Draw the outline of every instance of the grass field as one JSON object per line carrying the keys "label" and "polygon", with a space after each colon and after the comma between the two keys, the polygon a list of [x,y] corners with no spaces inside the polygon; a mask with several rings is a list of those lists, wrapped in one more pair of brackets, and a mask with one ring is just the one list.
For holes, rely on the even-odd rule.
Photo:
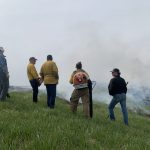
{"label": "grass field", "polygon": [[56,110],[51,110],[46,107],[46,96],[40,94],[39,103],[35,104],[32,103],[31,98],[32,97],[30,93],[11,93],[11,99],[0,103],[0,150],[150,150],[150,118],[140,116],[129,112],[130,127],[125,126],[122,121],[122,114],[120,113],[120,109],[116,109],[117,122],[112,122],[107,119],[107,105],[98,103],[94,104],[94,116],[93,120],[84,118],[82,112],[82,106],[80,106],[77,114],[70,113],[69,104],[68,104],[60,99],[57,99],[56,104]]}

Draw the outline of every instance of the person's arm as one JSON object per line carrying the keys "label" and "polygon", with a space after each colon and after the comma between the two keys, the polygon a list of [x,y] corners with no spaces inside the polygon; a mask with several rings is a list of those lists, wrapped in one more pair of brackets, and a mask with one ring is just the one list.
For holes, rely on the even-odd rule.
{"label": "person's arm", "polygon": [[114,89],[114,79],[111,79],[108,87],[109,93],[111,95],[113,95]]}
{"label": "person's arm", "polygon": [[124,81],[124,87],[125,95],[127,92],[127,84],[125,80]]}
{"label": "person's arm", "polygon": [[5,57],[2,57],[2,69],[4,74],[9,78],[9,74],[7,65],[7,61],[6,61]]}
{"label": "person's arm", "polygon": [[53,73],[56,79],[59,79],[58,71],[58,67],[57,67],[56,63],[53,63]]}
{"label": "person's arm", "polygon": [[73,80],[74,74],[73,72],[72,74],[69,81],[71,83],[69,84],[73,84]]}

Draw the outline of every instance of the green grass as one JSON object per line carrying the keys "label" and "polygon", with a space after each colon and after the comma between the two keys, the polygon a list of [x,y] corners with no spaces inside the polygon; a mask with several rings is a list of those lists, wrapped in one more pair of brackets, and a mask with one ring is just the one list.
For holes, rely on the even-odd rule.
{"label": "green grass", "polygon": [[82,106],[80,106],[77,114],[73,114],[70,112],[69,105],[64,101],[57,99],[56,104],[56,110],[51,110],[46,107],[46,96],[41,94],[38,104],[33,104],[31,100],[31,93],[11,93],[11,99],[4,102],[0,102],[0,150],[150,150],[150,118],[137,115],[133,113],[129,113],[130,126],[128,127],[123,124],[122,118],[122,114],[120,113],[120,109],[116,109],[117,122],[112,122],[107,119],[107,105],[98,103],[94,105],[94,119],[85,119],[82,113]]}

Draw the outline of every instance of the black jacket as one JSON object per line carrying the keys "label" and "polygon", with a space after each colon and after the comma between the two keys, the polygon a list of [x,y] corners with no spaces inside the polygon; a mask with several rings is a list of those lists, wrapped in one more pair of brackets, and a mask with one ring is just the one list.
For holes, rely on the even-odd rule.
{"label": "black jacket", "polygon": [[109,94],[113,96],[117,94],[125,93],[126,95],[127,91],[127,85],[124,79],[119,76],[117,77],[116,77],[110,80],[109,87],[108,85]]}

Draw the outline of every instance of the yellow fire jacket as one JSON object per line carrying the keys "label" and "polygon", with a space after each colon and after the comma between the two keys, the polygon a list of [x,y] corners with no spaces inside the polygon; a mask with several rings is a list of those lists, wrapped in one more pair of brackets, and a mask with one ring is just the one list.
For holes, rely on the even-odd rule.
{"label": "yellow fire jacket", "polygon": [[27,72],[28,78],[29,80],[38,79],[39,77],[35,67],[34,64],[29,63],[27,67]]}
{"label": "yellow fire jacket", "polygon": [[48,84],[58,84],[59,77],[58,73],[58,69],[56,63],[52,61],[47,61],[42,65],[41,69],[40,74],[43,79],[44,79],[44,83],[45,85]]}

